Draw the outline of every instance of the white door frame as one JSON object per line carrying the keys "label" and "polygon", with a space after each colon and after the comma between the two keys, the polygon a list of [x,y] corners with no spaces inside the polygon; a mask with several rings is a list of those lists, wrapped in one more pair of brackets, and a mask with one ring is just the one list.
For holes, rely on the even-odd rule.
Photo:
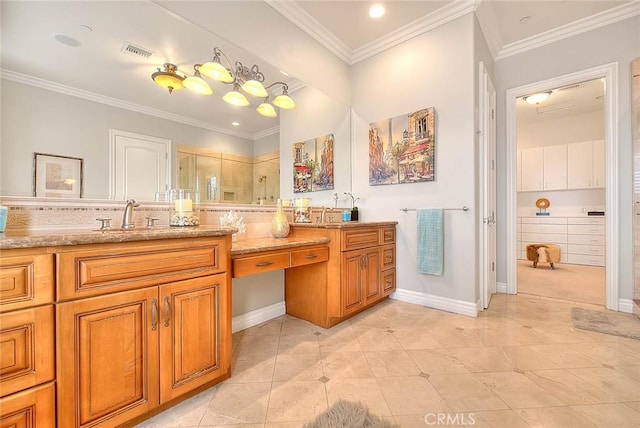
{"label": "white door frame", "polygon": [[[496,101],[496,91],[484,63],[480,60],[478,73],[479,97],[479,115],[478,119],[479,127],[480,171],[482,182],[480,189],[480,200],[483,208],[479,212],[480,235],[479,268],[481,309],[488,308],[491,297],[496,291],[496,228],[495,224],[496,198],[495,180],[487,180],[491,175],[495,176],[496,119],[495,115]],[[492,262],[492,273],[487,269]],[[493,143],[489,142],[489,138],[493,138]],[[488,244],[493,241],[493,248]],[[488,152],[493,149],[493,153]],[[489,234],[493,234],[492,238]]]}
{"label": "white door frame", "polygon": [[600,78],[605,78],[604,108],[605,112],[606,176],[606,245],[605,249],[606,283],[606,307],[615,311],[619,310],[619,219],[619,191],[618,168],[619,151],[617,126],[618,120],[618,63],[611,63],[596,67],[507,90],[505,103],[507,139],[506,143],[507,167],[507,278],[506,290],[508,294],[517,294],[516,222],[517,210],[516,171],[517,144],[516,127],[516,99],[527,94]]}

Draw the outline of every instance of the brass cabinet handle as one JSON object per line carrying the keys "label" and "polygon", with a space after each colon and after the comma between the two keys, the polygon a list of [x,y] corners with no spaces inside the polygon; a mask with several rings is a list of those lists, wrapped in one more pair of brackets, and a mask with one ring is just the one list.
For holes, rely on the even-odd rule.
{"label": "brass cabinet handle", "polygon": [[164,309],[165,315],[164,326],[167,327],[169,326],[170,312],[170,307],[169,298],[170,297],[166,296],[164,298]]}
{"label": "brass cabinet handle", "polygon": [[313,259],[318,257],[318,255],[316,254],[310,254],[304,257],[307,259]]}
{"label": "brass cabinet handle", "polygon": [[158,304],[156,299],[153,299],[151,303],[152,319],[152,331],[155,331],[157,327],[158,319]]}
{"label": "brass cabinet handle", "polygon": [[274,262],[268,261],[267,261],[265,262],[256,263],[255,267],[264,267],[269,266],[275,263]]}

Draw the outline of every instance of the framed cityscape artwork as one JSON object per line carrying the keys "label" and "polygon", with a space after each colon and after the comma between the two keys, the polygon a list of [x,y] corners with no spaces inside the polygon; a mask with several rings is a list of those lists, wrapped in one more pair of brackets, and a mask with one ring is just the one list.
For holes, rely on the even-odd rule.
{"label": "framed cityscape artwork", "polygon": [[293,189],[294,193],[300,193],[316,191],[329,190],[334,188],[334,161],[333,156],[334,138],[334,134],[329,134],[302,142],[294,143],[293,154]]}
{"label": "framed cityscape artwork", "polygon": [[369,130],[369,185],[377,185],[411,183],[431,181],[435,181],[435,109],[431,107],[403,115],[371,123]]}

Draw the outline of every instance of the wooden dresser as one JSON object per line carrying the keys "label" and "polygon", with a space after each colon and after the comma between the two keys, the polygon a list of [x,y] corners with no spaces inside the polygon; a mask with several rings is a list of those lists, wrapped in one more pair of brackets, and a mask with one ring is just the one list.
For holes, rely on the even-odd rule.
{"label": "wooden dresser", "polygon": [[323,327],[328,328],[388,297],[396,288],[396,222],[382,222],[380,223],[338,223],[319,226],[292,226],[290,237],[326,237],[330,238],[328,263],[314,264],[287,269],[285,273],[285,299],[288,314],[308,321]]}

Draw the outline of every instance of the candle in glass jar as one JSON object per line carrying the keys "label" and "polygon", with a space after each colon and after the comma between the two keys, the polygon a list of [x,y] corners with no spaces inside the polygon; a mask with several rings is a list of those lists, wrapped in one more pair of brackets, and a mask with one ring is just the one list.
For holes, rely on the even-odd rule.
{"label": "candle in glass jar", "polygon": [[190,199],[178,199],[176,200],[175,201],[175,210],[178,211],[192,211],[192,200]]}

